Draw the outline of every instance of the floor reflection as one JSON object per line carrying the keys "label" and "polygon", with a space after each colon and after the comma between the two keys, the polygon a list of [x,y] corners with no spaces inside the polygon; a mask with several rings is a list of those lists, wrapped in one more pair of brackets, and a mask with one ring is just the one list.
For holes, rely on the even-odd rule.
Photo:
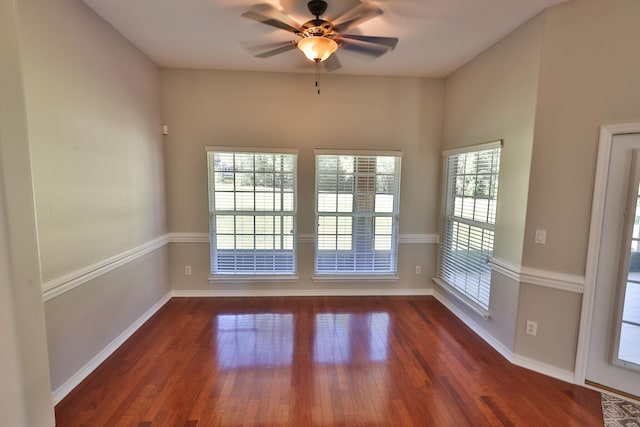
{"label": "floor reflection", "polygon": [[291,365],[294,345],[294,314],[258,313],[260,314],[230,314],[218,315],[216,319],[216,342],[218,366],[224,369],[259,366],[265,367],[287,365]]}
{"label": "floor reflection", "polygon": [[[251,367],[269,367],[291,365],[295,350],[295,319],[293,314],[259,313],[255,314],[222,314],[215,317],[215,340],[218,367],[224,369]],[[312,342],[313,362],[320,364],[337,364],[373,362],[385,362],[388,356],[390,316],[386,311],[360,314],[342,313],[319,313],[315,315]]]}
{"label": "floor reflection", "polygon": [[314,349],[314,361],[321,364],[326,363],[342,364],[352,361],[359,362],[381,362],[387,359],[389,319],[388,313],[380,312],[378,313],[352,314],[340,313],[321,313],[316,315],[315,324]]}

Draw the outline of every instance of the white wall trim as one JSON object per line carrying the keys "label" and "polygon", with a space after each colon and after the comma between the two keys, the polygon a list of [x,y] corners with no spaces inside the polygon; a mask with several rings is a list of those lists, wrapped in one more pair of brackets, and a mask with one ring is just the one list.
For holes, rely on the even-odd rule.
{"label": "white wall trim", "polygon": [[635,133],[640,133],[640,122],[601,126],[599,140],[596,171],[593,194],[586,265],[584,289],[581,308],[581,312],[575,368],[576,374],[576,383],[584,384],[586,376],[588,353],[594,306],[595,291],[603,223],[606,191],[613,139],[615,135]]}
{"label": "white wall trim", "polygon": [[454,304],[443,294],[437,290],[433,290],[434,297],[444,306],[457,317],[475,333],[479,336],[505,358],[509,361],[511,361],[513,357],[513,352],[489,333],[458,307]]}
{"label": "white wall trim", "polygon": [[[209,243],[209,235],[205,232],[176,232],[168,234],[168,241],[171,243]],[[439,244],[439,234],[401,234],[399,237],[399,244]],[[298,233],[297,240],[298,244],[314,244],[314,233]]]}
{"label": "white wall trim", "polygon": [[520,275],[520,282],[556,289],[583,294],[584,290],[584,284],[585,280],[584,276],[573,275],[549,271],[530,268],[526,267],[522,267]]}
{"label": "white wall trim", "polygon": [[299,233],[298,235],[298,239],[297,239],[299,244],[313,244],[314,242],[314,234],[312,233]]}
{"label": "white wall trim", "polygon": [[196,232],[184,232],[180,233],[168,233],[168,239],[169,243],[209,243],[209,237],[208,233]]}
{"label": "white wall trim", "polygon": [[102,363],[112,354],[148,320],[150,318],[171,299],[171,293],[169,293],[156,303],[143,314],[132,324],[73,375],[53,392],[54,404],[57,404],[65,397]]}
{"label": "white wall trim", "polygon": [[574,372],[562,369],[527,357],[518,354],[514,354],[511,362],[516,365],[541,374],[549,376],[571,384],[575,384],[575,376]]}
{"label": "white wall trim", "polygon": [[439,244],[439,234],[400,234],[399,239],[399,244]]}
{"label": "white wall trim", "polygon": [[492,270],[501,274],[515,281],[520,282],[520,276],[522,267],[518,264],[513,263],[509,261],[500,258],[494,257],[489,260]]}
{"label": "white wall trim", "polygon": [[506,260],[494,257],[490,259],[489,263],[491,264],[492,270],[519,282],[539,286],[583,294],[585,287],[585,277],[581,276],[525,267],[516,264]]}
{"label": "white wall trim", "polygon": [[152,252],[168,243],[167,235],[163,235],[146,243],[78,269],[43,283],[42,287],[43,293],[43,299],[45,302],[88,282],[100,276],[116,269],[132,261]]}
{"label": "white wall trim", "polygon": [[351,288],[329,289],[317,288],[319,289],[293,289],[230,289],[184,290],[173,290],[171,294],[174,297],[277,297],[322,296],[428,296],[433,295],[433,289],[428,288],[420,289],[367,289]]}
{"label": "white wall trim", "polygon": [[570,383],[575,383],[576,379],[574,373],[563,369],[516,354],[478,324],[472,318],[459,308],[448,300],[448,298],[437,290],[433,290],[433,294],[435,298],[457,317],[475,333],[511,363],[538,373],[548,376]]}
{"label": "white wall trim", "polygon": [[[155,250],[162,247],[168,243],[209,243],[209,235],[205,232],[181,232],[179,233],[169,233],[133,248],[83,267],[48,281],[42,283],[43,298],[45,302],[118,268]],[[431,244],[438,243],[438,235],[430,234],[409,234],[400,236],[400,243],[417,244]],[[298,243],[314,243],[314,235],[308,233],[298,234]]]}
{"label": "white wall trim", "polygon": [[438,277],[433,277],[432,281],[439,285],[446,293],[459,302],[486,320],[490,319],[491,315],[489,311],[472,300],[450,284],[446,281]]}

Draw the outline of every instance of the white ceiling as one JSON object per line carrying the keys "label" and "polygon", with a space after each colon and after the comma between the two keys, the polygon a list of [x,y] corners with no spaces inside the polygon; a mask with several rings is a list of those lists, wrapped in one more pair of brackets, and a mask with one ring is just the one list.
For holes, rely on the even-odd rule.
{"label": "white ceiling", "polygon": [[[306,7],[307,0],[83,0],[94,10],[160,66],[170,68],[185,68],[290,72],[314,71],[314,66],[296,49],[265,59],[256,58],[250,49],[265,44],[296,39],[295,35],[245,18],[240,15],[256,3],[270,3],[285,11],[298,22],[302,23],[312,18]],[[373,0],[385,13],[347,31],[351,34],[397,37],[399,42],[395,50],[375,59],[350,52],[337,52],[342,68],[334,73],[357,75],[440,77],[447,75],[542,10],[566,0]],[[339,13],[359,0],[326,0],[329,4],[326,16]]]}

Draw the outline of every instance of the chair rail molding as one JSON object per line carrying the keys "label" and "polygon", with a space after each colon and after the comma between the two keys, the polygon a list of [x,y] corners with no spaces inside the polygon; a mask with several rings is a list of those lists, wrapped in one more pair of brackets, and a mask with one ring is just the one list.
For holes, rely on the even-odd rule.
{"label": "chair rail molding", "polygon": [[98,261],[85,266],[53,279],[47,281],[42,284],[43,298],[45,302],[88,282],[94,279],[158,249],[166,245],[169,241],[167,235],[163,235],[140,245],[104,259]]}
{"label": "chair rail molding", "polygon": [[522,266],[500,258],[494,257],[489,260],[492,270],[521,283],[522,283],[583,294],[585,286],[585,277],[581,276],[538,269]]}
{"label": "chair rail molding", "polygon": [[[168,234],[168,239],[170,243],[209,243],[209,234],[206,232],[173,232]],[[399,234],[399,244],[439,244],[439,234]],[[314,233],[298,233],[297,238],[298,243],[303,244],[314,244]]]}

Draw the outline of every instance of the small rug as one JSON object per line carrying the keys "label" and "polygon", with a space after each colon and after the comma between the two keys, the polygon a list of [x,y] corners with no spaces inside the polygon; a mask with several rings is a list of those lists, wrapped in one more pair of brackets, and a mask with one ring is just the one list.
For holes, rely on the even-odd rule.
{"label": "small rug", "polygon": [[601,400],[605,427],[640,427],[640,404],[635,404],[617,397],[616,397],[602,393],[602,398]]}

